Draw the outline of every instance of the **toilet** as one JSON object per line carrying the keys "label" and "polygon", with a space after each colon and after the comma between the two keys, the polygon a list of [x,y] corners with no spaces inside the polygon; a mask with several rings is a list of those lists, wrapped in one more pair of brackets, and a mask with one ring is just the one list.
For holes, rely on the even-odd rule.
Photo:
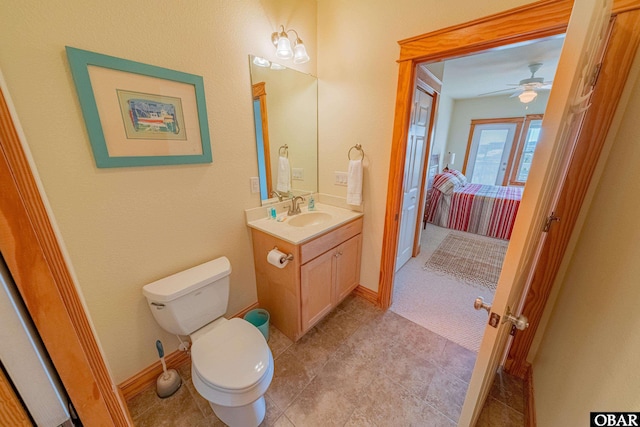
{"label": "toilet", "polygon": [[192,381],[199,394],[209,401],[216,415],[230,427],[243,427],[258,426],[265,417],[265,402],[264,395],[273,377],[274,363],[272,354],[262,333],[253,325],[241,318],[226,319],[222,316],[226,313],[229,293],[230,261],[225,257],[221,257],[146,285],[142,289],[155,319],[164,330],[177,335],[187,335],[191,338]]}

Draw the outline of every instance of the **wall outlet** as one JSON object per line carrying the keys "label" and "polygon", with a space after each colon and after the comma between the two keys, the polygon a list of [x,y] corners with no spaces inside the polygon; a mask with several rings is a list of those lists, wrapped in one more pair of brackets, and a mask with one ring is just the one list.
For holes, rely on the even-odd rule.
{"label": "wall outlet", "polygon": [[292,179],[295,180],[304,180],[304,173],[303,168],[292,168]]}
{"label": "wall outlet", "polygon": [[250,185],[251,193],[260,193],[259,177],[250,177]]}
{"label": "wall outlet", "polygon": [[343,186],[347,186],[348,179],[347,178],[347,172],[344,172],[334,171],[334,178],[335,176],[334,183],[336,185]]}

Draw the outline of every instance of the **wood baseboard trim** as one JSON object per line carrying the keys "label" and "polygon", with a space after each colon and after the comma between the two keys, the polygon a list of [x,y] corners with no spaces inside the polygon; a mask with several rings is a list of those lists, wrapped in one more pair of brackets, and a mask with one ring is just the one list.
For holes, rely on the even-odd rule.
{"label": "wood baseboard trim", "polygon": [[524,389],[525,397],[525,427],[536,427],[536,420],[534,400],[534,391],[532,370],[532,366],[529,364],[527,368],[525,379],[525,385]]}
{"label": "wood baseboard trim", "polygon": [[[119,388],[126,401],[127,401],[139,394],[147,387],[155,382],[157,378],[162,372],[162,364],[158,361],[118,385]],[[189,362],[190,358],[188,352],[177,350],[165,356],[165,360],[168,369],[176,369]]]}
{"label": "wood baseboard trim", "polygon": [[247,307],[239,312],[231,316],[232,317],[242,317],[251,310],[256,309],[254,308],[259,308],[259,303],[257,300],[256,302]]}
{"label": "wood baseboard trim", "polygon": [[363,285],[359,285],[354,289],[353,294],[363,298],[368,301],[374,304],[379,305],[379,301],[378,300],[379,296],[377,292],[373,291],[368,288],[361,286]]}
{"label": "wood baseboard trim", "polygon": [[[162,367],[160,361],[158,361],[118,385],[118,389],[126,402],[137,395],[150,385],[154,383],[162,371]],[[168,369],[176,369],[189,362],[190,358],[189,353],[177,350],[165,356],[165,361]],[[230,317],[242,317],[251,310],[259,307],[259,303],[256,302]]]}

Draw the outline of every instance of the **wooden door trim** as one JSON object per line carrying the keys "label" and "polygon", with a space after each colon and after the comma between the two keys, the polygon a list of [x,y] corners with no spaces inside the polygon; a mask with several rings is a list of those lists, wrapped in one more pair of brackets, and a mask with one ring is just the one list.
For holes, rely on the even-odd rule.
{"label": "wooden door trim", "polygon": [[[427,95],[432,97],[432,106],[429,120],[430,120],[425,140],[425,146],[424,157],[422,161],[423,165],[420,184],[420,189],[418,198],[418,202],[416,222],[414,229],[414,242],[412,252],[412,257],[419,256],[421,249],[421,244],[420,239],[422,231],[422,226],[426,202],[426,192],[427,174],[428,170],[434,129],[438,103],[439,91],[441,91],[441,85],[438,90],[430,87],[431,91],[426,91]],[[417,87],[420,88],[420,83]]]}
{"label": "wooden door trim", "polygon": [[419,62],[436,61],[477,52],[490,48],[562,33],[566,30],[573,1],[551,1],[539,2],[470,22],[401,41],[400,46],[399,70],[394,121],[383,237],[379,285],[378,290],[378,305],[385,310],[391,305],[401,206],[403,176],[409,124],[416,66]]}
{"label": "wooden door trim", "polygon": [[509,352],[505,365],[507,372],[522,378],[526,375],[528,365],[526,360],[562,261],[603,147],[636,53],[640,45],[640,12],[637,8],[629,12],[619,13],[616,17],[598,81],[591,100],[592,106],[587,112],[555,211],[562,221],[553,225],[543,247],[538,265],[534,272],[522,312],[529,320],[529,328],[516,334]]}
{"label": "wooden door trim", "polygon": [[264,152],[265,172],[266,176],[265,179],[267,187],[267,198],[271,197],[273,187],[272,182],[271,160],[268,124],[268,120],[266,84],[265,82],[260,82],[252,85],[253,100],[258,100],[260,105],[263,147]]}
{"label": "wooden door trim", "polygon": [[4,93],[0,87],[0,186],[3,190],[0,200],[0,249],[21,295],[57,371],[84,425],[125,426],[130,425],[131,421],[127,410],[113,384],[62,252],[35,179],[24,151]]}
{"label": "wooden door trim", "polygon": [[0,368],[0,420],[14,427],[31,427],[33,424],[21,401],[16,394],[12,385],[6,376],[3,369]]}

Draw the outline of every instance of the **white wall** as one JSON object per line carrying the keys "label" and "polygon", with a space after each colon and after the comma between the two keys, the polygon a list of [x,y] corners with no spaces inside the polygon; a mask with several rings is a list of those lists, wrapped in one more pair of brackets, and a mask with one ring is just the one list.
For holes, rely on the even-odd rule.
{"label": "white wall", "polygon": [[[250,0],[177,3],[146,0],[95,2],[25,0],[5,2],[0,19],[0,65],[58,225],[89,312],[116,384],[156,362],[155,339],[163,339],[167,353],[177,349],[177,338],[163,332],[155,323],[140,291],[144,284],[225,254],[233,265],[229,315],[257,301],[250,235],[244,221],[244,208],[259,206],[259,195],[250,193],[249,177],[257,174],[248,56],[251,52],[275,60],[270,34],[282,23],[297,30],[307,46],[312,62],[294,68],[316,74],[316,3],[291,0]],[[106,169],[96,168],[64,49],[65,45],[203,76],[213,156],[213,164]]]}
{"label": "white wall", "polygon": [[539,92],[538,97],[532,102],[528,104],[521,103],[517,98],[510,98],[510,95],[474,98],[454,100],[452,113],[446,146],[446,150],[456,154],[455,169],[462,170],[464,160],[468,142],[471,120],[476,119],[523,117],[528,114],[543,114],[549,97],[549,92]]}
{"label": "white wall", "polygon": [[640,297],[640,228],[638,224],[640,201],[636,196],[640,191],[640,124],[637,119],[640,114],[640,102],[639,57],[636,62],[621,103],[628,102],[617,114],[621,119],[618,133],[610,132],[610,151],[600,179],[594,182],[590,191],[593,196],[590,206],[584,208],[584,223],[578,235],[574,237],[576,249],[568,254],[566,273],[557,286],[557,299],[555,305],[548,303],[547,308],[551,313],[543,337],[535,337],[540,343],[533,359],[534,388],[537,421],[540,426],[556,426],[575,425],[577,420],[587,420],[590,411],[640,411],[640,371],[636,370],[640,345],[640,313],[636,304]]}
{"label": "white wall", "polygon": [[360,143],[366,153],[363,196],[364,200],[364,221],[361,284],[374,291],[378,290],[391,144],[398,73],[399,48],[397,41],[492,14],[532,2],[527,0],[498,0],[489,2],[422,0],[374,1],[362,0],[320,0],[318,4],[318,35],[319,117],[319,160],[320,168],[319,187],[321,192],[342,196],[346,196],[346,188],[334,185],[333,171],[346,171],[348,163],[347,153],[354,144]]}
{"label": "white wall", "polygon": [[435,121],[434,135],[433,140],[433,145],[430,152],[433,154],[440,153],[440,165],[438,170],[441,170],[444,166],[444,156],[447,152],[446,148],[453,112],[454,100],[445,94],[442,94],[438,99],[437,113]]}

